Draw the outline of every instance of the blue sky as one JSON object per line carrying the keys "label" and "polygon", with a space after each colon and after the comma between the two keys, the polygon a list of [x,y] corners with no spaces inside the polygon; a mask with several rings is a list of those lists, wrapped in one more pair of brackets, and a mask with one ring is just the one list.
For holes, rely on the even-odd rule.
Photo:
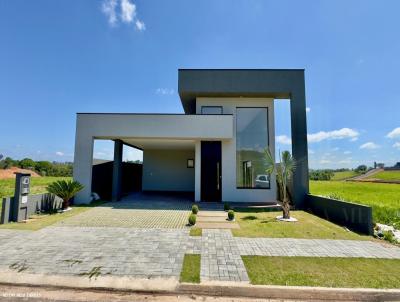
{"label": "blue sky", "polygon": [[[23,1],[0,1],[0,153],[10,157],[73,161],[76,112],[183,112],[177,92],[177,68],[304,68],[306,73],[306,85],[310,164],[314,168],[353,167],[361,163],[372,165],[374,160],[391,164],[400,160],[400,82],[398,74],[400,67],[400,20],[398,16],[400,1],[282,1],[224,0],[196,1],[111,0],[101,1]],[[290,133],[288,102],[280,101],[276,109],[278,149],[290,149]],[[109,144],[100,144],[95,151],[106,154],[111,152]]]}

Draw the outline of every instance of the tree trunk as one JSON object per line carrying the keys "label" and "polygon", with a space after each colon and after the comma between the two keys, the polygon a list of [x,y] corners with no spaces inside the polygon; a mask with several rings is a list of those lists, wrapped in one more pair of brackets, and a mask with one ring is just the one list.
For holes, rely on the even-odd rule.
{"label": "tree trunk", "polygon": [[289,202],[285,197],[285,200],[283,200],[282,208],[283,210],[283,219],[289,219],[290,217],[290,206]]}
{"label": "tree trunk", "polygon": [[69,200],[63,200],[62,205],[62,209],[64,210],[68,209],[69,205]]}

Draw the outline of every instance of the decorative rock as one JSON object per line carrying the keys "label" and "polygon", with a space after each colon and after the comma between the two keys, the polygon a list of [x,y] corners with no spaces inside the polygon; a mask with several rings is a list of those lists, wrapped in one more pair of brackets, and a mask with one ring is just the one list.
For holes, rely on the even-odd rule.
{"label": "decorative rock", "polygon": [[284,216],[277,216],[276,219],[280,221],[289,222],[296,222],[299,220],[295,219],[297,218],[291,217],[287,219],[282,217]]}

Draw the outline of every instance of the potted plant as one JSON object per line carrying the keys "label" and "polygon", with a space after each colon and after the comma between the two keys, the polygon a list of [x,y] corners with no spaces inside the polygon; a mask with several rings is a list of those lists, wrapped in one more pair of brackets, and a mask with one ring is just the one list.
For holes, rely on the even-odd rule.
{"label": "potted plant", "polygon": [[50,193],[55,195],[59,197],[63,200],[62,205],[62,210],[65,210],[64,211],[68,209],[70,204],[70,200],[80,191],[84,188],[84,186],[78,182],[73,180],[60,180],[52,183],[47,186],[47,191]]}
{"label": "potted plant", "polygon": [[270,175],[274,173],[276,174],[276,178],[281,191],[283,215],[277,217],[277,219],[287,221],[297,221],[297,219],[290,217],[290,206],[289,202],[287,186],[288,182],[292,176],[295,169],[296,163],[295,159],[292,156],[289,151],[283,151],[280,155],[280,162],[277,166],[269,149],[268,148],[265,150],[265,154],[266,172]]}

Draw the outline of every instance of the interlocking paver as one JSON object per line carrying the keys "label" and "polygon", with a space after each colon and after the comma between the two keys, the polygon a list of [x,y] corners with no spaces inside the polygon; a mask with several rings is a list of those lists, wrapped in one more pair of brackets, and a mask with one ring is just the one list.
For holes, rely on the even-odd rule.
{"label": "interlocking paver", "polygon": [[[79,222],[60,224],[34,232],[0,229],[0,270],[11,269],[17,271],[33,273],[74,275],[81,274],[87,276],[96,269],[102,274],[125,275],[141,278],[168,277],[179,278],[185,253],[201,254],[201,280],[219,280],[248,282],[248,277],[241,255],[280,256],[343,257],[386,258],[400,259],[400,248],[369,241],[306,239],[276,238],[247,238],[233,237],[230,230],[204,229],[202,237],[190,237],[188,228],[137,228],[119,227],[78,227],[86,216],[80,216]],[[155,213],[147,209],[149,216]],[[170,225],[161,223],[156,226]]]}

